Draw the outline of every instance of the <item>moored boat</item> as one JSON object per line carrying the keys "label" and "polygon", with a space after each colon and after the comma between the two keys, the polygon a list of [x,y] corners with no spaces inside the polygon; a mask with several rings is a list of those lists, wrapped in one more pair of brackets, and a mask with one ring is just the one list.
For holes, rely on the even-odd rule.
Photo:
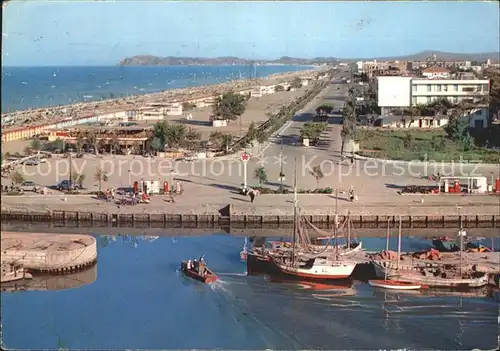
{"label": "moored boat", "polygon": [[300,261],[287,263],[275,261],[275,264],[281,274],[286,277],[296,279],[308,281],[308,280],[315,281],[327,281],[347,279],[351,275],[357,263],[344,260],[339,260],[312,258],[306,261]]}
{"label": "moored boat", "polygon": [[2,264],[0,278],[0,283],[4,283],[22,280],[25,279],[31,279],[32,275],[24,269],[25,268],[14,264]]}
{"label": "moored boat", "polygon": [[217,276],[204,264],[203,260],[186,260],[181,263],[181,272],[187,276],[193,279],[201,282],[206,284],[214,282],[217,280]]}
{"label": "moored boat", "polygon": [[369,280],[369,284],[373,287],[388,289],[395,290],[417,290],[422,288],[422,285],[411,282],[395,280]]}

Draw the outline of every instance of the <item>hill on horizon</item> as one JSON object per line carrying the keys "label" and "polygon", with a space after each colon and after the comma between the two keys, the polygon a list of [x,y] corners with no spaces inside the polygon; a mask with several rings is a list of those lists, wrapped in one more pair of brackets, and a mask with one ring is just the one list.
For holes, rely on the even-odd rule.
{"label": "hill on horizon", "polygon": [[454,61],[452,60],[483,61],[490,59],[498,61],[500,58],[500,52],[468,53],[451,53],[428,50],[413,54],[397,56],[376,57],[354,58],[320,57],[311,59],[305,58],[298,58],[286,56],[273,60],[260,59],[254,60],[229,56],[208,58],[209,57],[179,57],[173,56],[163,57],[159,57],[151,55],[138,55],[124,58],[119,64],[121,66],[135,66],[148,65],[152,66],[161,65],[229,65],[266,64],[305,65],[327,63],[334,63],[342,61],[375,60],[385,61],[386,60],[392,61],[396,60],[405,61],[414,61],[423,60],[434,54],[436,54],[438,60]]}

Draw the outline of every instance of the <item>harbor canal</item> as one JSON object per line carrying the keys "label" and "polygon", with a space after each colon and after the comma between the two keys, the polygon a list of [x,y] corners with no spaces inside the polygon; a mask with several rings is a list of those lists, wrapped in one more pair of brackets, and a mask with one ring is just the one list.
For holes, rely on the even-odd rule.
{"label": "harbor canal", "polygon": [[[74,283],[36,284],[37,288],[11,289],[2,292],[2,340],[5,347],[20,349],[71,348],[86,349],[171,349],[380,349],[384,348],[447,349],[493,348],[497,342],[498,293],[481,290],[467,293],[435,291],[417,292],[386,292],[374,289],[360,281],[316,290],[315,286],[270,281],[263,276],[246,277],[246,264],[240,261],[239,253],[245,241],[244,237],[224,234],[179,236],[127,235],[127,228],[121,228],[122,235],[105,235],[97,228],[92,228],[98,247],[98,261],[91,274],[73,274],[66,277]],[[208,266],[217,273],[220,279],[210,287],[188,279],[177,272],[180,261],[204,255]],[[413,236],[403,239],[402,251],[418,251],[432,246],[429,239]],[[386,249],[383,234],[378,237],[361,237],[364,247],[371,252]],[[397,249],[397,236],[390,241],[391,250]],[[500,249],[500,241],[494,239],[495,250]],[[492,240],[488,239],[483,242],[488,246]]]}

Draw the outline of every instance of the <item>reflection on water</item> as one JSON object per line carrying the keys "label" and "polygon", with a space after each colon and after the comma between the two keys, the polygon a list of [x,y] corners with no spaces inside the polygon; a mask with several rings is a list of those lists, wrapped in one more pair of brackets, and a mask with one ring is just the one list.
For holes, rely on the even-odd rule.
{"label": "reflection on water", "polygon": [[48,273],[43,273],[33,274],[33,279],[26,279],[19,281],[15,281],[1,284],[1,292],[28,291],[37,291],[58,290],[62,290],[78,288],[94,282],[97,278],[97,265],[92,265],[94,266],[81,271],[69,274],[58,274],[56,275]]}
{"label": "reflection on water", "polygon": [[[215,236],[154,238],[122,235],[99,237],[98,279],[77,289],[40,291],[27,291],[21,294],[2,293],[3,341],[8,348],[53,348],[60,347],[88,349],[129,348],[190,349],[194,348],[225,349],[377,349],[385,348],[452,349],[490,348],[496,344],[498,303],[484,294],[470,295],[447,292],[395,293],[376,290],[366,284],[354,281],[325,286],[308,283],[275,281],[263,276],[246,276],[246,265],[240,261],[239,254],[244,243],[244,237]],[[209,268],[217,273],[219,280],[211,285],[205,285],[184,276],[177,271],[181,260],[204,254]],[[385,248],[385,238],[366,238],[362,242],[369,251]],[[403,251],[431,245],[428,240],[409,238],[403,242]]]}

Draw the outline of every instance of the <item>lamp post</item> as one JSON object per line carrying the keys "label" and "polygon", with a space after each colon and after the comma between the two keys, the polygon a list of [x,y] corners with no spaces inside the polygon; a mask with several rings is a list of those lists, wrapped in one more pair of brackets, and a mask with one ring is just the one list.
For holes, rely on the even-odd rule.
{"label": "lamp post", "polygon": [[462,278],[462,273],[463,255],[463,247],[464,237],[466,236],[466,232],[461,226],[458,232],[458,236],[460,237],[460,278]]}
{"label": "lamp post", "polygon": [[283,182],[284,178],[283,167],[283,138],[281,138],[281,142],[280,155],[280,172],[279,176],[280,180],[280,190],[283,194]]}

